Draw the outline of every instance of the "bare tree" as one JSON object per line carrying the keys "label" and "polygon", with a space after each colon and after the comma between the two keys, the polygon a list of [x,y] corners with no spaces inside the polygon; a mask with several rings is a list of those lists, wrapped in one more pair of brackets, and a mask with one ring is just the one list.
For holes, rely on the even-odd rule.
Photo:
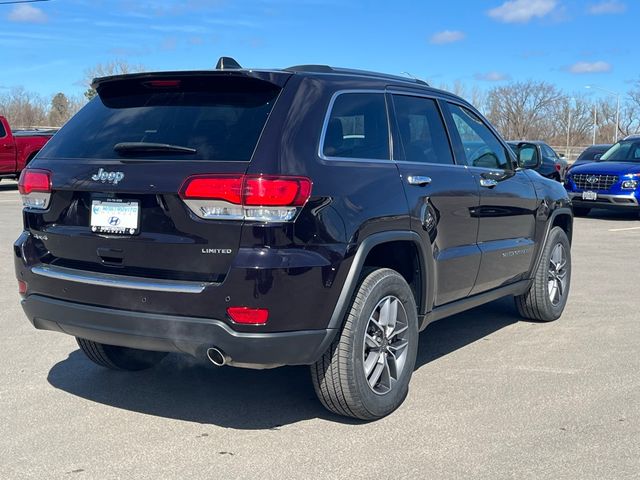
{"label": "bare tree", "polygon": [[96,95],[96,91],[90,86],[94,78],[123,74],[141,72],[145,71],[146,67],[141,64],[130,64],[126,61],[122,59],[115,59],[115,60],[102,64],[98,64],[85,70],[85,76],[83,82],[87,89],[84,94],[87,100],[91,100]]}
{"label": "bare tree", "polygon": [[556,103],[563,99],[563,95],[555,86],[548,83],[530,80],[525,82],[518,82],[505,86],[497,87],[489,91],[487,99],[487,114],[490,120],[506,137],[513,139],[539,138],[544,130],[544,125],[549,114]]}
{"label": "bare tree", "polygon": [[470,87],[458,80],[456,80],[451,87],[445,83],[441,83],[436,87],[442,90],[448,91],[467,100],[479,110],[484,113],[487,98],[486,97],[486,93],[476,85]]}
{"label": "bare tree", "polygon": [[32,92],[29,92],[22,87],[16,87],[0,97],[0,114],[5,116],[13,127],[24,127],[46,125],[48,119],[47,114],[47,102],[40,96]]}
{"label": "bare tree", "polygon": [[546,117],[540,137],[545,139],[550,143],[556,145],[563,145],[568,141],[570,145],[581,145],[590,143],[592,137],[593,121],[593,104],[583,96],[565,96],[551,106]]}

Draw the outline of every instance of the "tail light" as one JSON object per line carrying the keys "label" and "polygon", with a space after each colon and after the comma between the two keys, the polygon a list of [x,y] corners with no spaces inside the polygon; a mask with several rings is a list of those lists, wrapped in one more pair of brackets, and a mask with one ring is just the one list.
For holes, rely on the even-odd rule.
{"label": "tail light", "polygon": [[239,324],[258,325],[262,325],[267,323],[269,312],[267,309],[263,309],[244,307],[227,307],[227,313],[234,322]]}
{"label": "tail light", "polygon": [[227,175],[204,175],[187,178],[179,194],[190,209],[201,218],[210,219],[247,220],[271,222],[285,222],[293,220],[299,211],[307,202],[311,193],[312,183],[310,179],[303,177],[281,176]]}
{"label": "tail light", "polygon": [[38,209],[44,210],[48,208],[51,194],[51,172],[46,170],[30,169],[24,169],[19,177],[18,190],[22,197],[23,206],[27,208]]}
{"label": "tail light", "polygon": [[560,164],[556,163],[555,166],[556,171],[560,172],[562,168],[562,166]]}

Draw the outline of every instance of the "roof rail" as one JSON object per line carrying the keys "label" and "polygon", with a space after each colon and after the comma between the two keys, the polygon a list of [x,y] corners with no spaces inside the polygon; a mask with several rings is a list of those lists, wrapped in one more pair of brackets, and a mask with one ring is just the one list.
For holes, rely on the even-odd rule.
{"label": "roof rail", "polygon": [[422,85],[429,86],[429,84],[423,80],[419,79],[377,72],[355,69],[339,68],[326,65],[298,65],[283,69],[284,71],[297,72],[320,73],[330,73],[348,75],[366,76],[386,79],[400,81],[410,83],[416,83]]}

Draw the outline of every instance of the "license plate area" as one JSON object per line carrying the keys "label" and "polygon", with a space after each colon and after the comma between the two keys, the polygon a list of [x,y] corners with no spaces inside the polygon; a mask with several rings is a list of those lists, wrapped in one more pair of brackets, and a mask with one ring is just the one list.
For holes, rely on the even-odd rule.
{"label": "license plate area", "polygon": [[121,235],[134,235],[139,232],[140,218],[140,202],[132,200],[112,199],[107,200],[92,200],[91,206],[90,225],[92,231],[96,233],[103,233]]}
{"label": "license plate area", "polygon": [[597,200],[598,196],[597,192],[591,191],[585,191],[583,192],[582,193],[582,199],[585,200],[593,201]]}

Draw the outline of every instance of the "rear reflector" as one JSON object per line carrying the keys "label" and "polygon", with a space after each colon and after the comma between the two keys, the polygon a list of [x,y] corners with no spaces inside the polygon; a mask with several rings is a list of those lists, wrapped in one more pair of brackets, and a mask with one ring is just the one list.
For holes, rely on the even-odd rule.
{"label": "rear reflector", "polygon": [[30,169],[28,168],[23,170],[19,178],[18,189],[22,197],[23,205],[28,208],[41,209],[46,209],[49,203],[51,192],[51,172],[46,170]]}
{"label": "rear reflector", "polygon": [[260,325],[267,323],[269,312],[267,309],[260,309],[245,307],[227,307],[227,313],[234,322],[239,324]]}
{"label": "rear reflector", "polygon": [[24,295],[28,292],[27,291],[28,286],[26,282],[21,280],[18,280],[18,290],[20,295]]}
{"label": "rear reflector", "polygon": [[195,214],[206,219],[240,219],[270,222],[291,221],[310,198],[312,183],[310,179],[303,177],[279,176],[230,175],[201,175],[188,178],[184,183],[180,193],[181,197]]}

